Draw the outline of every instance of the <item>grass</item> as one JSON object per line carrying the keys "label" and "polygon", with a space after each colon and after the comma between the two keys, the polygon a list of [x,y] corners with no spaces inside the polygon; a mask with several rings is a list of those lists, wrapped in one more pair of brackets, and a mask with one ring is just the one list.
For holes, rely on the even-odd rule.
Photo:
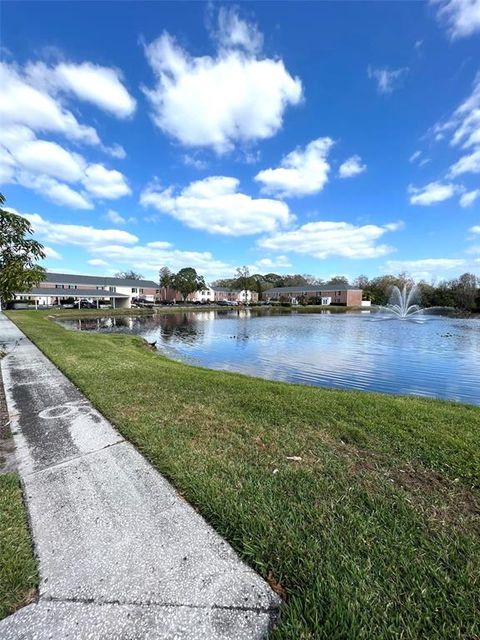
{"label": "grass", "polygon": [[23,503],[22,494],[17,474],[11,473],[0,475],[0,619],[12,613],[19,608],[35,600],[38,581],[35,561],[33,555],[25,508]]}
{"label": "grass", "polygon": [[431,400],[322,389],[262,380],[241,375],[196,368],[158,356],[140,338],[122,335],[69,332],[47,319],[48,312],[15,311],[7,314],[41,349],[144,454],[236,549],[286,600],[280,625],[270,636],[275,640],[364,640],[473,639],[480,635],[480,528],[478,514],[480,499],[480,410],[476,407]]}

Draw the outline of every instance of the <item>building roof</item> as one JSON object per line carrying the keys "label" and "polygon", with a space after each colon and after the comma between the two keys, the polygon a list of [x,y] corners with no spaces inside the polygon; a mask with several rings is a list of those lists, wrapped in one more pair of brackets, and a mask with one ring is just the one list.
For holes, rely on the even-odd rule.
{"label": "building roof", "polygon": [[355,287],[341,283],[327,283],[320,285],[302,285],[272,288],[265,291],[266,294],[280,293],[292,293],[296,292],[300,293],[305,292],[311,292],[336,291],[361,290]]}
{"label": "building roof", "polygon": [[44,282],[48,283],[61,284],[92,285],[138,287],[155,288],[159,288],[159,285],[153,281],[147,280],[138,280],[104,276],[93,276],[77,274],[70,274],[47,272]]}
{"label": "building roof", "polygon": [[54,297],[60,297],[101,298],[126,298],[130,297],[126,294],[113,292],[103,289],[80,289],[76,288],[66,289],[61,289],[46,287],[37,287],[32,289],[28,292],[21,292],[16,295],[29,295],[37,297],[43,296]]}

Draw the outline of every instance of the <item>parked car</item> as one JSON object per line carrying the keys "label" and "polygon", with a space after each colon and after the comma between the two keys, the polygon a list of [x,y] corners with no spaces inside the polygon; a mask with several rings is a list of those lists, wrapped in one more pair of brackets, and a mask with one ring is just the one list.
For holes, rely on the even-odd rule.
{"label": "parked car", "polygon": [[80,301],[80,308],[90,309],[97,308],[97,306],[96,302],[93,302],[85,299]]}

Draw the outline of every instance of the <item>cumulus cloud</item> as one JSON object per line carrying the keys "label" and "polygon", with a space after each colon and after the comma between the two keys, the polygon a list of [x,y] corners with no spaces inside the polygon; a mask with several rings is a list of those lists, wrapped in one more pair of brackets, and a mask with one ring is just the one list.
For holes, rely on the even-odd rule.
{"label": "cumulus cloud", "polygon": [[[50,222],[38,214],[22,214],[31,224],[36,236],[47,239],[52,243],[73,245],[80,246],[92,249],[99,245],[103,245],[107,243],[115,243],[121,245],[129,245],[138,243],[138,238],[134,235],[125,231],[116,229],[99,229],[92,226],[88,226],[72,224],[63,224]],[[14,209],[9,210],[17,213]]]}
{"label": "cumulus cloud", "polygon": [[20,145],[16,148],[9,147],[11,152],[17,162],[23,169],[36,173],[42,173],[58,179],[69,182],[74,182],[78,181],[82,178],[85,168],[86,163],[80,155],[68,151],[56,143],[44,140],[33,139]]}
{"label": "cumulus cloud", "polygon": [[441,24],[445,25],[452,40],[472,35],[480,30],[480,0],[430,0],[431,3],[437,7],[437,17]]}
{"label": "cumulus cloud", "polygon": [[401,80],[409,71],[408,67],[395,69],[381,68],[375,68],[368,66],[367,71],[368,77],[376,81],[378,92],[382,94],[391,94],[399,85]]}
{"label": "cumulus cloud", "polygon": [[[33,228],[35,236],[50,243],[66,246],[72,245],[84,249],[89,256],[87,263],[94,267],[108,267],[114,271],[133,268],[156,279],[160,267],[167,266],[174,272],[184,267],[192,266],[200,273],[208,278],[216,278],[234,273],[236,265],[218,259],[209,251],[195,251],[179,249],[162,240],[153,240],[145,245],[139,244],[139,238],[125,230],[113,229],[100,229],[93,226],[54,223],[37,214],[20,213],[29,220]],[[8,210],[18,214],[13,208]]]}
{"label": "cumulus cloud", "polygon": [[359,155],[354,155],[349,158],[339,166],[339,178],[346,178],[355,176],[364,172],[367,170],[366,164],[363,164]]}
{"label": "cumulus cloud", "polygon": [[27,76],[33,85],[50,93],[57,93],[61,92],[70,93],[80,99],[90,103],[120,118],[124,118],[132,115],[136,108],[136,101],[129,93],[123,84],[121,72],[115,69],[101,66],[86,62],[78,64],[62,62],[54,66],[49,66],[42,62],[28,64],[25,71]]}
{"label": "cumulus cloud", "polygon": [[[124,175],[118,171],[106,169],[102,164],[89,164],[82,155],[71,151],[54,142],[38,139],[33,131],[24,125],[12,125],[4,127],[0,144],[0,183],[16,183],[33,190],[57,204],[80,209],[89,209],[93,207],[89,197],[112,199],[121,197],[131,192]],[[85,191],[80,192],[70,186],[72,184]]]}
{"label": "cumulus cloud", "polygon": [[97,198],[110,199],[116,199],[131,193],[130,189],[123,174],[119,171],[106,169],[102,164],[91,164],[85,170],[85,174],[82,181],[87,191]]}
{"label": "cumulus cloud", "polygon": [[260,56],[261,37],[254,26],[240,19],[233,9],[219,12],[218,50],[215,56],[205,56],[193,57],[176,42],[167,32],[145,47],[145,54],[157,80],[155,87],[143,89],[151,104],[153,121],[162,130],[187,147],[210,147],[220,154],[232,150],[237,142],[261,140],[273,136],[282,126],[284,112],[288,106],[298,104],[302,98],[302,82],[287,71],[282,60]]}
{"label": "cumulus cloud", "polygon": [[347,258],[374,258],[382,256],[394,251],[394,247],[376,242],[386,233],[401,228],[401,223],[391,223],[383,226],[373,225],[358,226],[347,222],[317,221],[307,223],[293,230],[275,233],[268,237],[259,240],[258,245],[264,249],[283,252],[293,252],[310,255],[316,258],[321,259],[336,256]]}
{"label": "cumulus cloud", "polygon": [[467,173],[480,173],[480,148],[470,154],[463,156],[454,164],[450,168],[448,173],[449,177],[455,177],[462,174]]}
{"label": "cumulus cloud", "polygon": [[72,188],[68,185],[46,175],[35,175],[31,173],[23,171],[19,171],[15,177],[15,182],[23,186],[36,192],[59,206],[65,206],[75,209],[92,209],[93,205],[88,197]]}
{"label": "cumulus cloud", "polygon": [[50,95],[32,86],[24,74],[14,66],[1,62],[0,67],[0,84],[2,88],[0,95],[0,118],[3,126],[14,124],[26,125],[33,130],[60,133],[73,140],[93,145],[100,145],[100,139],[96,131],[93,127],[80,124],[75,116],[58,101]]}
{"label": "cumulus cloud", "polygon": [[304,148],[298,148],[288,154],[281,160],[280,167],[267,169],[259,172],[254,179],[263,184],[262,191],[266,193],[273,194],[283,197],[303,196],[313,194],[321,191],[328,180],[328,175],[330,168],[327,158],[329,151],[333,144],[333,140],[327,136],[312,141]]}
{"label": "cumulus cloud", "polygon": [[480,234],[480,225],[475,225],[469,229],[470,232],[476,234]]}
{"label": "cumulus cloud", "polygon": [[468,192],[463,193],[460,198],[460,205],[465,208],[471,206],[480,196],[480,189],[476,189]]}
{"label": "cumulus cloud", "polygon": [[193,182],[178,193],[172,187],[160,191],[153,186],[143,190],[140,201],[143,206],[152,206],[162,213],[170,215],[192,228],[223,235],[248,235],[274,231],[277,227],[287,225],[293,218],[286,203],[277,200],[262,198],[256,199],[238,191],[239,180],[233,177],[213,176],[202,180]]}
{"label": "cumulus cloud", "polygon": [[428,206],[447,200],[460,191],[460,187],[451,183],[433,182],[419,188],[410,185],[408,191],[410,195],[410,203],[415,205]]}

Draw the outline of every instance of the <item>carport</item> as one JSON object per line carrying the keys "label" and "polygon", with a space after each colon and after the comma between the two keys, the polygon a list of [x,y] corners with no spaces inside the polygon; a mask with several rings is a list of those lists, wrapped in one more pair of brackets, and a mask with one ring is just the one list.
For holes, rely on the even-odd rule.
{"label": "carport", "polygon": [[[18,295],[27,296],[35,301],[35,308],[38,308],[39,301],[43,298],[50,299],[54,298],[63,299],[73,298],[80,309],[81,300],[86,298],[95,300],[98,308],[100,299],[109,299],[113,308],[130,308],[131,297],[125,294],[115,292],[104,289],[82,289],[74,287],[70,288],[37,287],[28,292],[16,294]],[[49,305],[53,303],[45,303]]]}

